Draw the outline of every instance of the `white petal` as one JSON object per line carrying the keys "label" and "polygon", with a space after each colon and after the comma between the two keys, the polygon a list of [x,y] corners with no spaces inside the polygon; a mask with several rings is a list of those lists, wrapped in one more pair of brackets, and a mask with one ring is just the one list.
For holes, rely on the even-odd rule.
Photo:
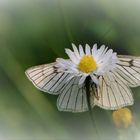
{"label": "white petal", "polygon": [[112,49],[109,49],[106,54],[106,56],[111,55],[112,55],[113,51]]}
{"label": "white petal", "polygon": [[67,66],[71,66],[73,64],[69,62],[71,61],[60,58],[57,58],[56,61],[57,62],[56,66],[59,65],[66,67]]}
{"label": "white petal", "polygon": [[85,76],[85,75],[81,77],[79,81],[79,85],[83,84],[87,76]]}
{"label": "white petal", "polygon": [[72,43],[72,45],[75,55],[78,59],[80,59],[80,55],[78,50],[75,44]]}
{"label": "white petal", "polygon": [[89,45],[87,43],[85,47],[86,47],[86,55],[91,55],[91,49]]}
{"label": "white petal", "polygon": [[105,45],[102,45],[100,49],[99,50],[99,54],[97,55],[102,55],[102,53],[103,53],[105,49]]}
{"label": "white petal", "polygon": [[93,56],[96,58],[96,61],[99,61],[102,57],[103,52],[104,54],[105,49],[105,45],[102,45],[100,49],[98,49],[96,55]]}
{"label": "white petal", "polygon": [[78,64],[77,58],[73,52],[69,49],[65,49],[65,51],[73,63]]}
{"label": "white petal", "polygon": [[99,85],[99,81],[95,75],[91,74],[91,76],[90,74],[91,78],[95,84]]}
{"label": "white petal", "polygon": [[92,55],[94,56],[97,52],[97,44],[94,44],[92,50]]}
{"label": "white petal", "polygon": [[75,65],[72,61],[63,59],[61,58],[57,58],[56,61],[57,62],[55,66],[57,67],[59,71],[64,72],[66,71],[68,74],[68,72],[73,73],[78,73],[78,70],[76,64]]}
{"label": "white petal", "polygon": [[64,60],[61,58],[57,58],[56,61],[57,62],[55,66],[58,67],[66,65],[65,64]]}
{"label": "white petal", "polygon": [[85,55],[82,45],[79,45],[79,50],[81,58],[82,57]]}

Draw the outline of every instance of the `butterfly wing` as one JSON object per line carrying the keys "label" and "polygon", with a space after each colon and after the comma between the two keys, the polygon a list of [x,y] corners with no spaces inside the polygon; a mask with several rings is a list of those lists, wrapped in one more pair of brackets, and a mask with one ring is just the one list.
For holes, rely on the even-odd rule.
{"label": "butterfly wing", "polygon": [[50,63],[52,64],[48,64],[32,67],[30,68],[25,72],[27,76],[30,80],[35,86],[36,87],[40,90],[44,92],[45,92],[56,95],[59,94],[61,89],[62,89],[66,82],[67,78],[69,78],[70,75],[66,73],[58,72],[56,71],[55,64],[57,63]]}
{"label": "butterfly wing", "polygon": [[118,57],[120,61],[117,64],[117,68],[115,72],[114,73],[117,78],[118,79],[119,79],[124,82],[129,86],[131,87],[135,87],[140,86],[140,57],[128,56],[123,55],[119,55]]}
{"label": "butterfly wing", "polygon": [[[57,106],[60,111],[78,112],[82,112],[87,111],[89,110],[87,100],[87,98],[85,86],[84,84],[80,85],[78,84],[80,79],[80,77],[75,77],[72,79],[66,84],[61,92],[61,93],[58,98],[57,102]],[[93,100],[91,100],[91,106],[93,109],[94,104]]]}
{"label": "butterfly wing", "polygon": [[[55,64],[57,63],[50,63],[52,64],[48,64],[32,67],[30,68],[25,72],[27,76],[34,85],[40,90],[51,94],[56,95],[60,94],[57,101],[57,106],[60,111],[80,112],[83,112],[88,110],[87,98],[86,93],[85,86],[84,84],[80,85],[79,86],[79,81],[81,77],[74,77],[70,80],[69,81],[66,79],[70,79],[71,75],[67,73],[57,72],[55,68]],[[92,107],[93,105],[93,99],[92,101]]]}
{"label": "butterfly wing", "polygon": [[130,89],[126,83],[125,83],[119,79],[112,73],[111,72],[103,76],[100,76],[99,81],[100,81],[100,85],[98,86],[96,91],[97,91],[98,98],[94,98],[94,104],[104,109],[113,110],[115,110],[123,107],[126,106],[132,105],[134,101],[133,100],[132,93]]}
{"label": "butterfly wing", "polygon": [[[91,108],[95,105],[97,105],[105,109],[112,109],[110,110],[116,109],[133,104],[133,99],[131,91],[129,87],[135,87],[140,85],[140,57],[126,56],[118,56],[120,61],[117,64],[117,70],[113,71],[108,74],[99,77],[100,85],[97,87],[92,87],[91,90],[91,95],[96,95],[99,97],[91,96]],[[50,64],[42,65],[34,67],[31,68],[26,71],[27,76],[36,87],[42,91],[47,92],[51,94],[57,95],[57,94],[61,93],[59,97],[58,96],[57,105],[59,110],[62,111],[79,112],[83,112],[88,110],[87,96],[86,95],[85,85],[78,85],[80,79],[79,78],[81,77],[75,77],[70,80],[71,81],[67,81],[71,76],[71,75],[67,73],[57,72],[55,68],[56,63],[52,63]]]}

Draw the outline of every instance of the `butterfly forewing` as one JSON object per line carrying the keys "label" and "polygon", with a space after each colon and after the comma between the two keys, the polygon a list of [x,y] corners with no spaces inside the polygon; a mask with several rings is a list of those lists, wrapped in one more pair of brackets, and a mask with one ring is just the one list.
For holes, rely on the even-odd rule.
{"label": "butterfly forewing", "polygon": [[135,87],[140,86],[140,57],[126,56],[120,55],[118,56],[119,58],[119,62],[117,63],[117,67],[115,73],[114,73],[118,79],[119,78],[122,82],[122,79],[127,85],[131,87]]}
{"label": "butterfly forewing", "polygon": [[29,68],[26,72],[25,72],[27,76],[31,81],[39,90],[50,93],[51,94],[57,94],[55,95],[59,94],[61,89],[62,89],[66,82],[67,78],[69,78],[70,75],[65,73],[59,72],[56,71],[55,66],[56,63],[50,63],[52,64],[47,64],[34,67]]}

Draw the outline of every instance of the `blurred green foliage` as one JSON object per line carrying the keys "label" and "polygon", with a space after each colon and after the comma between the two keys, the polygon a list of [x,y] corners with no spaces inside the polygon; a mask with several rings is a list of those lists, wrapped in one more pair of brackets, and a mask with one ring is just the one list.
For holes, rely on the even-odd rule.
{"label": "blurred green foliage", "polygon": [[[50,0],[31,0],[27,1],[8,0],[0,0],[0,139],[5,140],[67,140],[82,139],[93,140],[98,139],[107,140],[112,139],[116,140],[127,139],[139,140],[140,116],[139,106],[140,104],[140,87],[134,90],[135,105],[131,108],[134,115],[135,124],[132,128],[125,130],[117,130],[112,122],[111,111],[106,111],[96,107],[93,109],[96,126],[93,126],[89,116],[88,112],[84,113],[76,114],[61,112],[57,111],[56,102],[57,97],[46,94],[41,94],[27,79],[24,72],[30,66],[53,62],[58,57],[67,57],[64,52],[64,48],[71,48],[71,43],[80,44],[84,45],[87,43],[91,45],[95,43],[99,45],[104,44],[115,50],[120,54],[135,55],[140,55],[140,2],[137,0],[132,1],[126,0],[122,1],[100,0]],[[98,136],[96,133],[95,128],[98,132]]]}

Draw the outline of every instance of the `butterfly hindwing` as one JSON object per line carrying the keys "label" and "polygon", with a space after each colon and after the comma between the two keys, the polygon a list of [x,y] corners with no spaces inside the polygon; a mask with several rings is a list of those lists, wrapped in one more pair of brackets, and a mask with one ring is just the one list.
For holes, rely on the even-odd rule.
{"label": "butterfly hindwing", "polygon": [[[87,110],[89,110],[87,101],[87,97],[85,85],[86,84],[78,85],[80,78],[81,77],[75,77],[69,81],[65,86],[58,98],[57,103],[58,109],[61,111],[79,112],[89,111]],[[93,108],[94,104],[92,99],[91,102],[91,108]]]}
{"label": "butterfly hindwing", "polygon": [[131,105],[133,104],[133,100],[132,93],[130,89],[125,83],[118,79],[117,78],[113,73],[109,73],[103,76],[100,76],[99,81],[100,81],[100,85],[98,86],[97,93],[99,97],[98,98],[94,98],[94,104],[104,109],[113,110],[115,110],[121,108],[125,106]]}

